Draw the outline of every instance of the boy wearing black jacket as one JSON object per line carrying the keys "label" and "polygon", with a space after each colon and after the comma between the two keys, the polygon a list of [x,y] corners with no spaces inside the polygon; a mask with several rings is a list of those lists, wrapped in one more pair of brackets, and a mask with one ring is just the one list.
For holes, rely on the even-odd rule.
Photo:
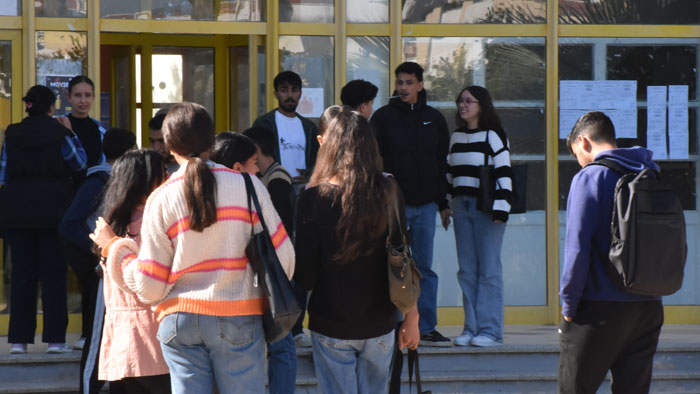
{"label": "boy wearing black jacket", "polygon": [[423,276],[420,282],[421,292],[418,304],[420,318],[421,346],[451,346],[452,342],[437,331],[437,296],[438,276],[432,269],[433,246],[435,231],[435,214],[439,211],[445,229],[449,223],[449,211],[446,198],[448,186],[446,175],[447,169],[446,159],[449,148],[449,133],[446,121],[440,112],[427,104],[427,96],[423,87],[423,68],[415,62],[404,62],[396,68],[395,96],[384,106],[375,112],[370,121],[374,128],[384,164],[384,171],[393,175],[397,181],[405,198],[407,223],[412,233],[412,249],[418,268]]}

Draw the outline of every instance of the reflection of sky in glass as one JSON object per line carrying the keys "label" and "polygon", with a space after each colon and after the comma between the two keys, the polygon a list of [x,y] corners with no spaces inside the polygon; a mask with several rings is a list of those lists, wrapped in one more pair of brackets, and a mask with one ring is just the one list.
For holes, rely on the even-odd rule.
{"label": "reflection of sky in glass", "polygon": [[346,8],[347,22],[352,23],[389,23],[389,0],[352,0],[347,2]]}
{"label": "reflection of sky in glass", "polygon": [[152,55],[152,62],[153,103],[176,103],[183,101],[182,83],[183,55]]}
{"label": "reflection of sky in glass", "polygon": [[16,16],[20,15],[21,10],[18,6],[19,3],[15,0],[5,0],[0,2],[0,15],[5,16]]}

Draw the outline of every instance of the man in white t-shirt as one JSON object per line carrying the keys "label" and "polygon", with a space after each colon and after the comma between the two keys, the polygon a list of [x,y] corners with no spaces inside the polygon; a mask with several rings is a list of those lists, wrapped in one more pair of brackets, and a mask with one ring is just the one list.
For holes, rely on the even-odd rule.
{"label": "man in white t-shirt", "polygon": [[299,75],[291,71],[283,71],[276,76],[273,83],[274,87],[274,95],[278,102],[279,107],[257,118],[252,127],[263,127],[271,129],[274,133],[278,143],[275,148],[274,158],[295,177],[298,182],[308,176],[314,164],[319,146],[316,136],[320,133],[317,126],[308,119],[303,117],[296,112],[302,93],[302,82]]}

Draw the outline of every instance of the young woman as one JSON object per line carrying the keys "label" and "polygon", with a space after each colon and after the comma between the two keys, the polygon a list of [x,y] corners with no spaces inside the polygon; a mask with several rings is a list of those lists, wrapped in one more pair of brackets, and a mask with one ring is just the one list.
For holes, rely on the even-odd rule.
{"label": "young woman", "polygon": [[214,162],[225,166],[239,172],[247,172],[253,175],[257,174],[259,170],[258,165],[258,157],[257,148],[254,142],[249,138],[242,134],[231,132],[223,132],[216,135],[215,141],[209,157]]}
{"label": "young woman", "polygon": [[[165,361],[156,336],[158,325],[155,315],[149,306],[142,303],[134,293],[120,289],[102,261],[103,274],[103,289],[105,305],[104,327],[100,349],[98,379],[101,381],[120,382],[125,392],[154,393],[170,394],[170,379]],[[106,221],[118,236],[133,239],[137,246],[141,244],[141,226],[145,202],[150,193],[164,181],[166,174],[164,159],[158,152],[151,150],[137,150],[127,152],[115,162],[109,181],[104,194],[102,212]]]}
{"label": "young woman", "polygon": [[253,212],[251,222],[244,180],[240,173],[200,158],[201,154],[208,151],[214,142],[214,127],[212,119],[201,105],[186,102],[172,106],[164,121],[164,139],[181,168],[149,196],[144,208],[140,248],[133,239],[118,237],[103,219],[99,219],[93,238],[107,258],[107,272],[120,287],[135,292],[143,303],[152,304],[160,324],[157,336],[170,371],[173,393],[213,393],[214,381],[220,392],[263,393],[265,344],[262,324],[263,300],[245,253],[254,224],[255,232],[260,230],[258,215],[263,215],[282,265],[290,278],[294,268],[294,254],[293,247],[262,183],[253,177],[253,181],[263,212]]}
{"label": "young woman", "polygon": [[0,163],[0,225],[4,232],[4,238],[10,244],[12,259],[9,332],[8,339],[12,345],[10,352],[16,354],[27,353],[27,343],[34,343],[36,325],[37,283],[41,282],[41,291],[44,325],[42,341],[49,343],[48,353],[65,353],[71,350],[65,343],[65,334],[68,321],[66,298],[66,276],[67,266],[62,254],[58,231],[59,223],[70,203],[73,195],[72,176],[86,169],[86,157],[79,140],[67,126],[71,126],[65,118],[57,119],[52,118],[56,97],[47,86],[37,85],[29,89],[23,98],[28,116],[19,123],[10,125],[5,132]]}
{"label": "young woman", "polygon": [[93,119],[89,115],[95,96],[93,81],[86,76],[80,75],[73,78],[69,81],[67,98],[71,106],[71,113],[67,115],[73,130],[80,140],[86,152],[88,159],[88,168],[101,163],[105,160],[102,151],[102,142],[106,131],[97,120]]}
{"label": "young woman", "polygon": [[[503,286],[500,254],[504,232],[510,209],[509,201],[512,189],[509,146],[507,138],[487,90],[479,86],[470,86],[462,90],[456,100],[458,110],[456,118],[459,127],[451,136],[448,163],[450,167],[448,178],[450,184],[451,208],[454,221],[459,268],[458,280],[463,292],[465,320],[463,333],[454,340],[457,346],[500,346],[503,341]],[[497,181],[492,213],[487,213],[477,210],[476,205],[479,186],[478,167],[484,164],[484,157],[494,168],[493,175]]]}
{"label": "young woman", "polygon": [[[313,357],[321,393],[372,393],[387,392],[397,312],[389,297],[386,246],[389,199],[401,198],[396,183],[382,174],[382,166],[377,144],[367,120],[359,113],[344,108],[329,124],[324,136],[309,187],[300,194],[296,230],[297,271],[294,278],[297,284],[312,292],[309,307],[309,327],[311,331]],[[415,349],[419,340],[417,305],[405,317],[399,337],[399,345]]]}

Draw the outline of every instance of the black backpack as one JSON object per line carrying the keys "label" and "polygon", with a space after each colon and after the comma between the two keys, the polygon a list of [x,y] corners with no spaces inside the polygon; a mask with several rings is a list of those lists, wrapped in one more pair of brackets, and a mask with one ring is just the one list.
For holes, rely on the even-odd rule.
{"label": "black backpack", "polygon": [[632,171],[611,160],[601,159],[593,162],[588,165],[602,165],[622,175],[615,186],[612,222],[611,227],[612,238],[609,254],[600,253],[604,261],[608,261],[607,268],[614,282],[630,293],[652,296],[665,296],[673,294],[681,288],[687,254],[686,229],[682,205],[674,190],[660,178],[660,174],[652,169],[645,169],[640,172]]}

